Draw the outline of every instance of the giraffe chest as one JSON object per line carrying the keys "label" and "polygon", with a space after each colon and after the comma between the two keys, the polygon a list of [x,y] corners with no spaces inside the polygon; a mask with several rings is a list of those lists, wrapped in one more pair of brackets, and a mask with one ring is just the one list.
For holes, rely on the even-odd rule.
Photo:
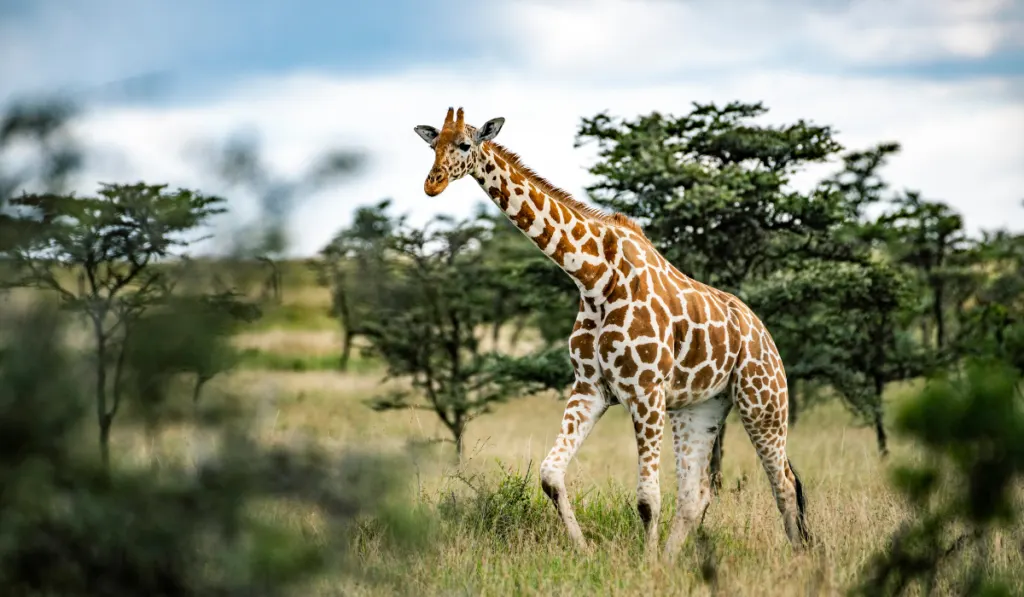
{"label": "giraffe chest", "polygon": [[601,310],[598,327],[595,335],[596,355],[603,382],[620,401],[633,396],[647,393],[656,386],[665,383],[672,368],[673,358],[673,346],[671,330],[667,318],[660,320],[649,306],[641,303],[626,303]]}

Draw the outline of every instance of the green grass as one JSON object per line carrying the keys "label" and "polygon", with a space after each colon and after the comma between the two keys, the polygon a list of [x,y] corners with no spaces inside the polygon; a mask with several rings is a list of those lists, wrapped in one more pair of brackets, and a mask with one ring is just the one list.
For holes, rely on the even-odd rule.
{"label": "green grass", "polygon": [[[595,549],[588,557],[576,554],[552,505],[540,490],[536,466],[550,447],[564,403],[540,395],[497,406],[495,412],[470,423],[465,462],[454,468],[449,443],[402,457],[416,464],[404,510],[430,532],[418,550],[396,548],[379,520],[368,524],[357,538],[358,568],[375,579],[371,584],[340,576],[322,580],[308,595],[441,595],[663,595],[716,594],[704,579],[711,574],[721,595],[842,595],[859,579],[871,555],[881,548],[911,512],[889,483],[890,466],[919,456],[916,448],[893,436],[889,460],[878,459],[872,429],[856,424],[839,404],[832,402],[808,409],[790,435],[790,451],[807,489],[810,528],[820,542],[809,554],[794,554],[787,543],[771,491],[741,425],[731,420],[725,444],[725,488],[710,506],[703,529],[704,542],[693,531],[675,564],[650,566],[643,561],[642,526],[635,508],[636,453],[628,418],[621,408],[609,410],[568,470],[569,493],[580,525]],[[446,436],[431,413],[422,411],[374,413],[359,403],[376,390],[370,377],[267,373],[248,380],[259,385],[271,377],[285,393],[274,415],[276,435],[298,430],[353,445],[392,451],[406,442]],[[1003,530],[990,558],[993,571],[1017,580],[1018,590],[1024,590],[1024,556],[1020,549],[1021,523]],[[663,541],[675,509],[675,475],[670,452],[663,454],[661,532]],[[886,398],[890,414],[915,384],[896,384]],[[963,570],[954,567],[941,581],[940,593],[965,580]]]}
{"label": "green grass", "polygon": [[[769,513],[749,510],[750,493],[760,493],[767,488],[756,485],[717,497],[707,524],[691,533],[675,563],[645,563],[642,525],[628,489],[611,487],[573,498],[577,517],[594,550],[587,556],[575,554],[550,503],[540,491],[535,476],[506,470],[473,478],[471,489],[454,477],[453,481],[466,491],[449,488],[422,499],[408,509],[425,521],[420,528],[430,529],[425,549],[399,556],[381,540],[382,526],[365,526],[357,541],[360,568],[375,577],[379,584],[364,587],[355,594],[440,595],[663,595],[711,594],[738,595],[841,595],[857,581],[871,552],[883,547],[891,526],[885,522],[851,532],[828,532],[847,525],[843,511],[851,504],[834,498],[816,503],[820,545],[803,554],[795,553],[772,532],[778,521]],[[993,571],[1008,579],[1013,590],[1024,591],[1024,559],[1011,548],[1017,527],[998,532],[1001,548],[990,561]],[[963,568],[953,563],[940,578],[939,594],[947,594],[965,580]],[[662,508],[662,538],[675,511],[669,498]],[[769,506],[768,500],[754,499],[761,506]]]}
{"label": "green grass", "polygon": [[[353,447],[397,454],[416,471],[407,477],[407,495],[396,503],[397,520],[366,519],[352,538],[362,580],[337,572],[296,593],[308,597],[347,595],[842,595],[860,576],[867,562],[911,513],[889,482],[892,466],[920,456],[916,448],[899,437],[891,437],[891,456],[885,462],[878,457],[873,430],[857,421],[833,399],[807,407],[789,436],[789,452],[807,490],[809,526],[820,542],[812,552],[798,556],[789,549],[771,490],[743,428],[733,414],[726,431],[723,492],[713,500],[704,524],[705,542],[692,532],[675,564],[651,567],[643,562],[642,526],[635,508],[636,449],[629,417],[621,407],[610,409],[568,468],[568,491],[583,531],[596,548],[588,557],[575,554],[553,506],[540,490],[536,468],[552,445],[565,404],[547,394],[512,400],[470,423],[465,442],[468,458],[455,468],[450,444],[436,444],[413,455],[403,451],[405,444],[449,437],[434,413],[424,410],[373,412],[364,402],[380,390],[381,365],[353,350],[349,374],[337,373],[341,337],[319,294],[286,288],[284,306],[268,308],[265,319],[236,339],[243,356],[240,370],[211,381],[211,402],[221,387],[246,398],[270,390],[275,397],[260,438],[275,443],[298,433],[315,437],[340,450]],[[1024,595],[1024,526],[1018,522],[1001,532],[988,560],[993,571],[1016,580],[1019,593]],[[670,448],[662,454],[662,541],[675,510],[675,470]],[[325,532],[314,515],[285,504],[264,514],[293,521],[314,542]],[[897,405],[921,385],[917,382],[891,385],[886,394],[886,418],[889,423]],[[939,594],[948,594],[964,574],[955,567],[940,583]],[[704,579],[713,570],[716,591]],[[170,432],[169,445],[185,445]],[[126,441],[126,434],[116,431],[114,441]]]}
{"label": "green grass", "polygon": [[312,308],[306,305],[285,303],[281,305],[267,305],[263,307],[262,317],[246,327],[247,330],[260,331],[273,329],[294,330],[330,330],[339,328],[338,320],[331,316],[326,308]]}
{"label": "green grass", "polygon": [[[239,368],[254,370],[302,372],[317,371],[337,371],[339,366],[340,354],[287,354],[260,350],[253,348],[241,350]],[[348,372],[357,374],[368,373],[380,368],[378,361],[353,354],[348,362]]]}

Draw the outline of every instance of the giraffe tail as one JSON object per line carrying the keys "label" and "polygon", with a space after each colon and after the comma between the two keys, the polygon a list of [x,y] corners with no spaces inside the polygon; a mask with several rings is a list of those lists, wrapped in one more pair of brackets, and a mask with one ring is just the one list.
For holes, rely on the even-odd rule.
{"label": "giraffe tail", "polygon": [[801,537],[805,543],[811,543],[812,539],[807,526],[805,517],[806,509],[806,500],[803,485],[790,460],[787,457],[787,465],[793,475],[798,511],[797,523]]}

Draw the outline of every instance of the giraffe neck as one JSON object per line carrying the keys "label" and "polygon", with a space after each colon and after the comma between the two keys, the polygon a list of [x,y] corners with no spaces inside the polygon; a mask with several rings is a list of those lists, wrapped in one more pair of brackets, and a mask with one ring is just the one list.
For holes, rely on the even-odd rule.
{"label": "giraffe neck", "polygon": [[584,297],[597,300],[604,296],[614,279],[613,254],[616,250],[616,238],[613,224],[595,216],[596,211],[573,199],[566,193],[555,188],[519,162],[518,157],[494,143],[486,142],[481,149],[483,159],[478,161],[472,175],[507,217],[546,255],[575,281]]}

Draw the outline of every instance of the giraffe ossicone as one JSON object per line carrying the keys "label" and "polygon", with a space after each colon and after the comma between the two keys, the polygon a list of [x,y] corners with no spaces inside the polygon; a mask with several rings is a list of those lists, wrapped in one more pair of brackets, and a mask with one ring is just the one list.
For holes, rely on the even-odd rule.
{"label": "giraffe ossicone", "polygon": [[690,530],[700,523],[711,499],[709,464],[716,433],[734,406],[767,474],[791,544],[800,549],[810,538],[805,521],[803,489],[787,455],[788,391],[783,365],[773,339],[758,317],[738,297],[701,283],[681,273],[660,254],[635,222],[620,214],[608,214],[581,203],[525,166],[517,155],[493,141],[505,123],[503,118],[493,118],[478,128],[465,124],[463,108],[449,108],[441,130],[423,124],[413,129],[434,151],[434,162],[423,184],[426,195],[437,196],[453,181],[470,174],[514,224],[574,280],[580,292],[580,306],[568,344],[575,377],[556,441],[541,466],[541,481],[577,548],[589,548],[570,504],[564,483],[567,466],[602,415],[612,404],[622,404],[631,415],[638,452],[637,508],[645,526],[648,555],[656,554],[661,502],[659,471],[664,427],[671,423],[678,478],[677,509],[665,547],[665,556],[674,556]]}

